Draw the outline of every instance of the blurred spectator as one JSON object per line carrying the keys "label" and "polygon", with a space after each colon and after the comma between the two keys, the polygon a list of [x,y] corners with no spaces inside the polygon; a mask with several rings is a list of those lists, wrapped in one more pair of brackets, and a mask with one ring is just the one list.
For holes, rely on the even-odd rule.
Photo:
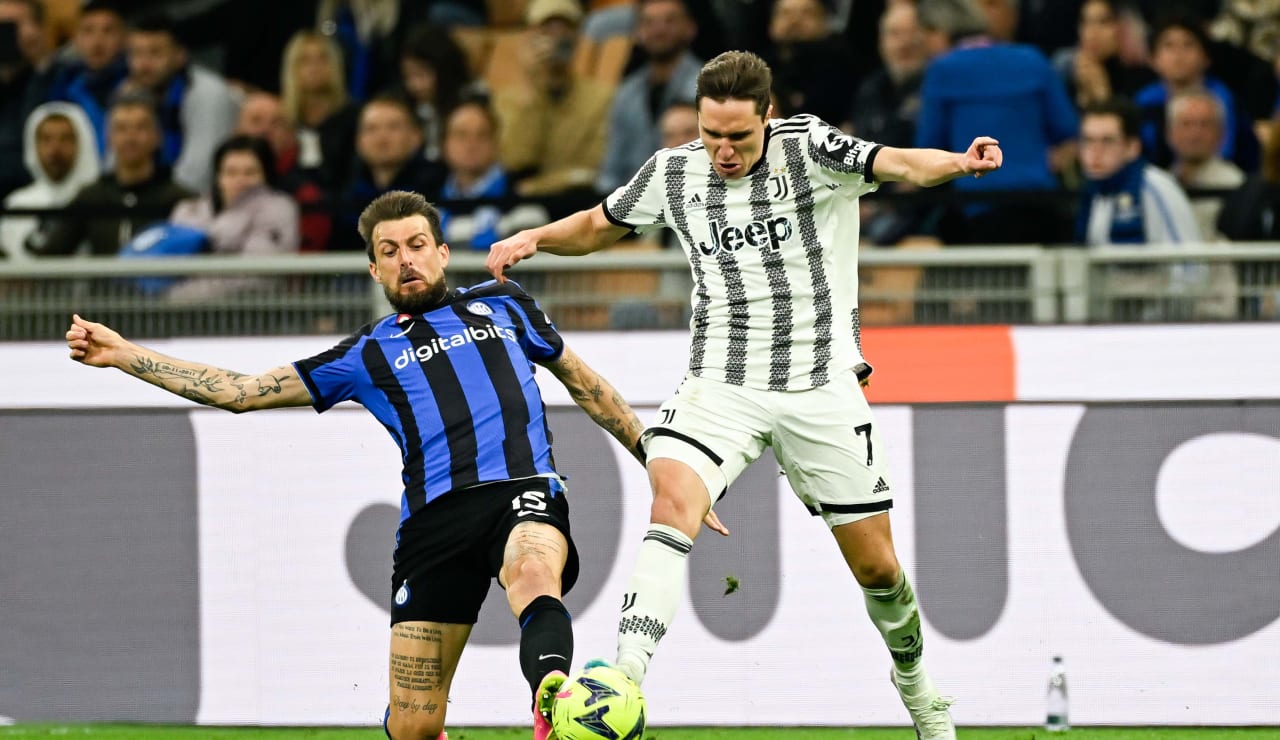
{"label": "blurred spectator", "polygon": [[232,132],[238,112],[238,105],[225,81],[217,74],[189,62],[186,50],[175,34],[173,21],[159,14],[141,17],[132,26],[127,37],[127,55],[129,74],[120,89],[145,91],[156,97],[163,134],[161,161],[172,168],[174,178],[178,183],[197,191],[207,188],[210,182],[212,157],[216,147]]}
{"label": "blurred spectator", "polygon": [[1271,130],[1261,172],[1248,177],[1242,186],[1226,198],[1217,225],[1218,231],[1233,241],[1280,241],[1280,117],[1271,122]]}
{"label": "blurred spectator", "polygon": [[1106,100],[1116,95],[1132,98],[1141,88],[1155,80],[1155,74],[1144,64],[1136,64],[1126,61],[1121,54],[1122,22],[1116,0],[1085,0],[1081,7],[1078,25],[1078,44],[1072,48],[1060,50],[1053,58],[1054,66],[1066,85],[1071,99],[1081,108]]}
{"label": "blurred spectator", "polygon": [[233,87],[248,90],[262,90],[278,94],[279,90],[282,50],[296,31],[314,26],[316,0],[204,0],[200,2],[170,3],[182,7],[181,12],[174,10],[178,36],[183,39],[193,58],[204,60],[207,65],[218,70]]}
{"label": "blurred spectator", "polygon": [[125,20],[113,3],[103,0],[91,0],[83,8],[72,39],[72,45],[76,58],[62,69],[50,95],[51,99],[74,103],[84,111],[93,128],[100,158],[106,154],[106,113],[114,93],[128,75],[128,68],[124,52],[126,35]]}
{"label": "blurred spectator", "polygon": [[1087,0],[1019,0],[1017,15],[1017,27],[1014,39],[1018,41],[1036,46],[1047,56],[1052,57],[1060,50],[1071,46],[1078,41],[1075,24],[1082,11],[1082,7]]}
{"label": "blurred spectator", "polygon": [[593,186],[603,156],[608,124],[608,110],[613,93],[612,87],[591,78],[576,76],[571,65],[578,42],[582,11],[576,0],[530,0],[526,12],[526,23],[532,30],[528,48],[529,85],[512,85],[494,91],[494,107],[500,121],[501,160],[517,182],[517,193],[526,196],[562,195],[580,191],[583,204],[595,199]]}
{"label": "blurred spectator", "polygon": [[583,24],[583,36],[597,42],[613,37],[632,35],[637,25],[637,6],[642,0],[587,0],[586,15]]}
{"label": "blurred spectator", "polygon": [[[14,191],[4,201],[5,208],[60,208],[68,204],[83,187],[99,178],[99,159],[92,128],[85,114],[75,105],[53,101],[37,107],[25,123],[25,163],[34,180],[32,184]],[[43,216],[5,216],[0,222],[0,254],[5,253],[12,259],[22,259],[28,256],[28,244],[37,249],[46,239],[53,221]]]}
{"label": "blurred spectator", "polygon": [[[1228,190],[1237,188],[1244,183],[1245,175],[1236,165],[1223,159],[1219,153],[1225,132],[1226,114],[1220,98],[1205,90],[1189,90],[1176,95],[1168,104],[1168,123],[1167,138],[1174,157],[1171,172],[1185,190],[1205,189]],[[1216,224],[1223,202],[1222,196],[1193,196],[1191,200],[1201,234],[1207,238],[1214,238],[1217,234]]]}
{"label": "blurred spectator", "polygon": [[1190,201],[1171,175],[1143,159],[1139,132],[1140,118],[1137,109],[1125,99],[1117,98],[1085,108],[1081,121],[1080,156],[1082,173],[1086,180],[1076,231],[1077,242],[1088,245],[1199,242],[1201,236]]}
{"label": "blurred spectator", "polygon": [[914,145],[916,121],[920,111],[920,85],[927,58],[923,35],[914,4],[906,2],[893,2],[880,19],[879,52],[884,64],[860,84],[846,119],[853,134],[860,138],[893,147],[910,147]]}
{"label": "blurred spectator", "polygon": [[772,68],[775,90],[790,113],[810,113],[828,122],[839,124],[846,115],[858,80],[850,80],[849,70],[853,67],[853,54],[845,37],[830,32],[828,10],[823,0],[776,0],[768,29],[769,43],[763,56]]}
{"label": "blurred spectator", "polygon": [[124,215],[71,215],[59,219],[42,245],[27,245],[31,253],[41,256],[74,254],[87,240],[89,253],[96,255],[113,255],[138,232],[151,223],[164,218],[180,200],[192,196],[192,192],[172,180],[168,168],[157,163],[163,136],[154,106],[148,97],[140,93],[120,95],[108,112],[108,151],[115,170],[103,174],[96,182],[83,188],[69,204],[69,208],[127,211]]}
{"label": "blurred spectator", "polygon": [[286,47],[281,72],[282,97],[286,114],[297,133],[299,144],[299,166],[308,170],[318,170],[326,187],[336,188],[349,179],[353,156],[353,146],[360,107],[349,100],[343,76],[341,51],[331,39],[315,31],[300,31],[294,35]]}
{"label": "blurred spectator", "polygon": [[[170,224],[202,232],[206,236],[208,253],[215,255],[270,256],[296,253],[299,248],[299,207],[289,196],[275,188],[275,166],[271,147],[264,139],[237,134],[219,146],[214,155],[215,184],[208,194],[185,200],[177,204],[169,220]],[[237,293],[271,284],[269,278],[241,277],[203,277],[188,279],[174,286],[169,292],[170,299],[184,303],[194,303]]]}
{"label": "blurred spectator", "polygon": [[697,30],[683,0],[641,0],[636,35],[637,46],[646,54],[646,63],[623,79],[616,90],[610,110],[608,134],[603,162],[596,183],[596,190],[607,193],[626,183],[659,147],[660,134],[656,123],[662,113],[676,100],[692,100],[702,62],[688,50]]}
{"label": "blurred spectator", "polygon": [[31,181],[23,162],[23,133],[25,122],[35,108],[48,99],[54,77],[47,39],[44,29],[44,8],[39,0],[0,0],[0,198]]}
{"label": "blurred spectator", "polygon": [[426,18],[427,3],[397,0],[319,0],[316,29],[333,39],[341,49],[345,61],[346,89],[354,100],[363,102],[375,94],[399,85],[398,53],[405,31]]}
{"label": "blurred spectator", "polygon": [[441,225],[446,241],[454,248],[487,250],[493,242],[522,230],[546,223],[549,219],[545,209],[537,205],[517,203],[506,172],[498,160],[498,120],[486,104],[479,101],[470,101],[457,106],[448,118],[444,142],[444,159],[450,171],[441,194]]}
{"label": "blurred spectator", "polygon": [[1139,91],[1135,98],[1143,117],[1142,140],[1146,157],[1158,166],[1168,167],[1173,159],[1165,135],[1167,101],[1180,91],[1206,88],[1221,100],[1227,115],[1226,131],[1221,150],[1222,156],[1235,162],[1247,171],[1256,170],[1260,155],[1257,141],[1250,122],[1240,115],[1233,93],[1221,80],[1207,74],[1209,66],[1209,41],[1203,29],[1195,19],[1184,16],[1175,16],[1165,19],[1156,29],[1152,38],[1152,65],[1159,79]]}
{"label": "blurred spectator", "polygon": [[[886,10],[879,23],[879,49],[883,64],[860,85],[846,125],[856,137],[888,146],[909,147],[914,145],[916,122],[921,106],[920,89],[927,52],[915,5],[908,2],[893,2]],[[858,200],[862,219],[861,235],[864,241],[882,245],[896,244],[910,232],[933,230],[924,222],[936,208],[900,202],[894,203],[872,197]],[[879,192],[904,192],[910,188],[904,183],[884,183]]]}
{"label": "blurred spectator", "polygon": [[660,143],[661,148],[675,148],[699,140],[700,134],[697,109],[695,105],[687,100],[674,102],[664,111],[659,121]]}
{"label": "blurred spectator", "polygon": [[[1088,107],[1082,115],[1080,143],[1081,168],[1086,181],[1077,223],[1077,241],[1088,246],[1127,245],[1193,245],[1203,240],[1190,201],[1171,175],[1142,159],[1139,110],[1127,100],[1118,98]],[[1149,321],[1182,320],[1197,315],[1220,317],[1225,297],[1228,311],[1235,297],[1220,287],[1212,298],[1195,301],[1179,297],[1187,293],[1210,292],[1211,273],[1205,265],[1120,263],[1108,266],[1103,276],[1103,293],[1110,297],[1112,319]]]}
{"label": "blurred spectator", "polygon": [[[997,42],[986,34],[986,19],[971,0],[922,0],[919,5],[919,21],[930,47],[948,49],[928,64],[921,90],[921,111],[917,126],[915,146],[959,151],[984,131],[998,140],[1006,156],[1004,166],[995,177],[957,179],[953,184],[954,190],[971,193],[998,190],[1052,191],[1058,186],[1054,172],[1077,132],[1077,116],[1062,84],[1041,51],[1029,45]],[[1070,230],[1062,210],[1053,204],[1036,203],[974,204],[964,207],[964,240],[977,244],[1052,243],[1065,240]]]}
{"label": "blurred spectator", "polygon": [[359,214],[375,197],[392,190],[405,190],[419,192],[432,201],[437,200],[445,177],[444,166],[426,161],[421,156],[422,137],[420,128],[409,105],[403,98],[393,95],[379,95],[367,102],[361,110],[356,138],[357,163],[351,179],[340,192],[335,215],[335,233],[330,245],[334,249],[365,249],[357,229]]}
{"label": "blurred spectator", "polygon": [[408,34],[399,56],[400,70],[404,90],[412,104],[421,123],[424,143],[423,152],[426,160],[437,161],[441,160],[441,143],[445,121],[466,92],[473,86],[466,57],[446,28],[424,24],[416,27]]}
{"label": "blurred spectator", "polygon": [[284,111],[283,104],[277,96],[263,92],[249,94],[243,102],[235,133],[265,139],[271,146],[275,167],[275,187],[293,197],[301,212],[300,218],[301,250],[305,252],[324,251],[327,247],[332,231],[332,218],[329,212],[328,196],[317,180],[317,173],[305,171],[298,164],[299,147],[296,134]]}
{"label": "blurred spectator", "polygon": [[1270,118],[1280,87],[1271,65],[1280,49],[1280,0],[1223,0],[1221,12],[1211,23],[1205,23],[1209,44],[1210,72],[1223,81],[1235,96],[1241,115],[1253,121],[1264,121]]}

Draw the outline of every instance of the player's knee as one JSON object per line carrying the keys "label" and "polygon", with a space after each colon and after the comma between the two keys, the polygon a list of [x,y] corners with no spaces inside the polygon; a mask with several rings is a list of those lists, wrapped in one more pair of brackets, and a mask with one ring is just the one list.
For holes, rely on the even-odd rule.
{"label": "player's knee", "polygon": [[544,592],[558,591],[560,576],[559,571],[543,558],[527,555],[518,558],[503,567],[503,580],[509,593],[532,590]]}
{"label": "player's knee", "polygon": [[672,526],[693,537],[698,533],[702,519],[707,514],[708,506],[705,497],[694,495],[685,490],[668,488],[661,488],[655,491],[651,512],[651,520],[656,523]]}
{"label": "player's knee", "polygon": [[444,729],[444,723],[443,712],[425,713],[421,711],[409,712],[399,712],[393,710],[388,718],[386,725],[387,733],[392,740],[436,740]]}
{"label": "player's knee", "polygon": [[850,567],[856,580],[862,588],[884,589],[891,588],[896,585],[900,576],[900,568],[895,558],[878,558],[876,559],[868,559],[855,563],[851,563]]}

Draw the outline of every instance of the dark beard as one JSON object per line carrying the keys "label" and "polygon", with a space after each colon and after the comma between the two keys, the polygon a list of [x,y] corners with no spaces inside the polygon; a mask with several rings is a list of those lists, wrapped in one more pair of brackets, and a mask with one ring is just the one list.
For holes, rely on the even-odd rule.
{"label": "dark beard", "polygon": [[397,313],[412,314],[422,314],[439,306],[444,300],[448,293],[448,287],[443,275],[439,280],[431,284],[424,290],[405,296],[393,292],[391,288],[384,286],[384,294],[390,304]]}

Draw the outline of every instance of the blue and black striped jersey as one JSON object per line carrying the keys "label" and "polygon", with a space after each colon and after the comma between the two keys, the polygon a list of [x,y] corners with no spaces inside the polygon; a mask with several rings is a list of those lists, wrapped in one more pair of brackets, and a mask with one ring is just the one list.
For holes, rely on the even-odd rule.
{"label": "blue and black striped jersey", "polygon": [[361,403],[381,422],[401,448],[403,463],[402,522],[430,501],[446,493],[480,483],[555,473],[545,409],[534,375],[533,362],[555,361],[563,351],[563,341],[547,316],[516,283],[491,281],[451,292],[442,305],[422,315],[395,314],[364,327],[327,352],[294,363],[319,413],[346,399]]}

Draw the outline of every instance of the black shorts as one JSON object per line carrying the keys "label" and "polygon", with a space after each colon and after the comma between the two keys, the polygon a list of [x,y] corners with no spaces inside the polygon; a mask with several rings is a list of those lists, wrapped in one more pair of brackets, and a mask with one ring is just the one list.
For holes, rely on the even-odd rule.
{"label": "black shorts", "polygon": [[428,621],[474,625],[493,578],[497,577],[502,565],[504,549],[512,528],[524,521],[550,523],[563,533],[569,545],[568,557],[561,577],[563,594],[568,592],[577,580],[579,569],[578,554],[570,534],[569,507],[563,482],[557,478],[532,478],[494,482],[450,492],[427,504],[399,527],[393,566],[391,624],[408,621]]}

